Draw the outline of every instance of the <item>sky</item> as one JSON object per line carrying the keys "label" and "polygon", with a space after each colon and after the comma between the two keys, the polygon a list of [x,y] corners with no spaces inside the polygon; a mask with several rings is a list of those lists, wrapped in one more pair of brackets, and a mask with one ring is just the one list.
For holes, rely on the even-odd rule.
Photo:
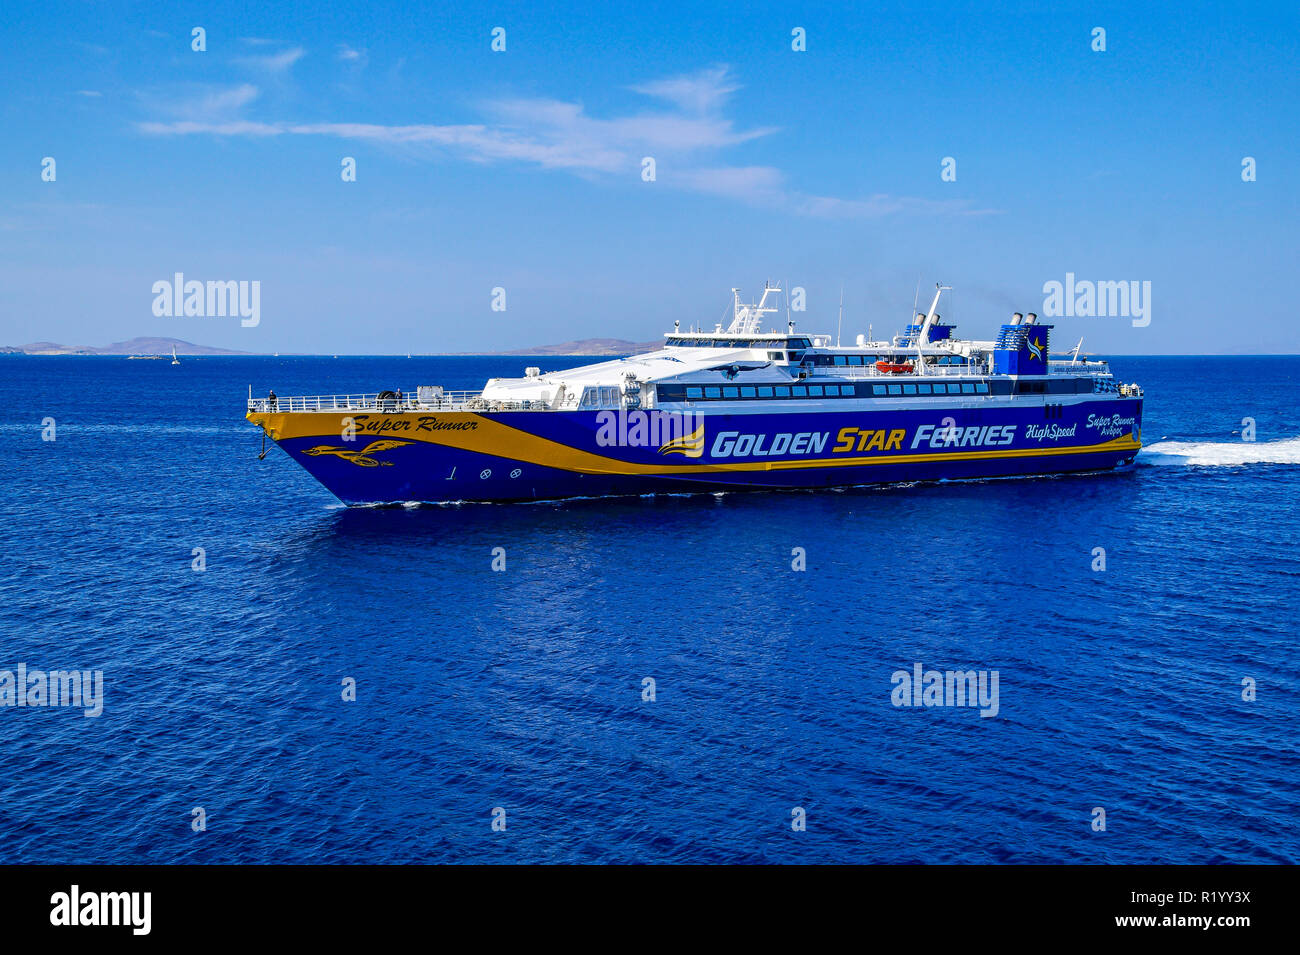
{"label": "sky", "polygon": [[[893,334],[939,282],[954,288],[939,309],[967,337],[990,338],[1013,311],[1044,311],[1047,282],[1150,282],[1147,323],[1128,315],[1058,317],[1053,345],[1113,354],[1300,352],[1294,288],[1300,215],[1300,4],[1055,4],[363,3],[7,3],[0,10],[0,346],[43,340],[95,346],[139,336],[164,336],[250,352],[383,354],[498,351],[597,336],[654,341],[676,321],[710,328],[728,313],[732,287],[755,299],[766,279],[805,289],[806,311],[791,313],[801,331],[835,333],[842,288],[844,336]],[[179,273],[187,280],[259,282],[258,318],[156,315],[154,285]],[[355,160],[355,182],[343,178],[344,158]]]}

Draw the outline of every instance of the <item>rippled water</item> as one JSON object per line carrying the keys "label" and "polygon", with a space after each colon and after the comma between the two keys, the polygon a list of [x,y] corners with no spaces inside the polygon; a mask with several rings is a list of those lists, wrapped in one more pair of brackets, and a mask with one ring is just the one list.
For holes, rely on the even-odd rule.
{"label": "rippled water", "polygon": [[[181,366],[109,358],[0,358],[0,668],[102,669],[105,707],[97,719],[68,708],[0,708],[0,840],[7,862],[658,861],[1141,862],[1300,861],[1300,758],[1297,754],[1299,417],[1295,359],[1116,359],[1117,374],[1146,386],[1145,451],[1131,470],[1109,475],[796,493],[346,510],[275,448],[259,463],[260,434],[241,419],[244,395],[355,392],[430,383],[468,389],[538,359],[184,359]],[[971,708],[894,707],[892,673],[923,667],[999,671],[999,711],[990,719]],[[1106,832],[1091,831],[1093,807],[1106,809]],[[792,808],[806,809],[807,831],[791,830]],[[506,832],[491,831],[492,808],[505,808]],[[205,808],[207,831],[191,831],[192,809]],[[506,572],[490,569],[495,547],[506,548]],[[807,571],[791,570],[793,548],[806,550]],[[54,418],[58,440],[41,441],[44,418]],[[340,699],[346,677],[356,679],[357,701]],[[1257,700],[1242,701],[1245,677],[1257,681]],[[1106,548],[1106,571],[1091,570],[1096,547]],[[655,680],[656,700],[642,702],[643,678]],[[1253,417],[1257,442],[1235,435]],[[190,569],[201,546],[207,570]]]}

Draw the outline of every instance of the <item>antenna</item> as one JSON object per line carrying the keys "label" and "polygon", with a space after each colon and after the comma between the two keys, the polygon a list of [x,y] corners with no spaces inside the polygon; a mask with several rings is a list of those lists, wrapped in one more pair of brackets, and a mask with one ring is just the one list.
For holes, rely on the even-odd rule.
{"label": "antenna", "polygon": [[841,343],[842,324],[843,314],[843,295],[844,291],[842,282],[841,286],[839,308],[839,315],[837,329],[836,347],[840,347]]}
{"label": "antenna", "polygon": [[785,301],[787,316],[787,334],[788,334],[793,332],[793,322],[790,316],[790,303],[789,301],[790,287],[787,281],[785,285]]}
{"label": "antenna", "polygon": [[951,287],[936,283],[936,290],[935,295],[927,314],[918,331],[916,340],[917,358],[917,374],[924,374],[925,367],[923,349],[928,343],[929,330],[937,317],[936,310],[940,298],[943,291],[951,291]]}

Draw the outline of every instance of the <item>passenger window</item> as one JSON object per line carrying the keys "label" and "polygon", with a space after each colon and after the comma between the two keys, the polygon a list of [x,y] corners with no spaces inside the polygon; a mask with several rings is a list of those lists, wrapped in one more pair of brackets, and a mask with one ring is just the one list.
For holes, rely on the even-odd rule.
{"label": "passenger window", "polygon": [[908,384],[903,386],[903,390],[904,394],[913,395],[917,393],[917,386],[912,384]]}
{"label": "passenger window", "polygon": [[773,397],[773,388],[770,386],[759,386],[757,390],[758,396],[762,398],[769,398]]}
{"label": "passenger window", "polygon": [[774,388],[776,397],[781,398],[789,398],[791,394],[791,390],[789,386],[777,386]]}
{"label": "passenger window", "polygon": [[741,397],[752,398],[756,396],[756,391],[754,386],[745,386],[740,389]]}
{"label": "passenger window", "polygon": [[965,383],[961,385],[962,393],[969,394],[975,393],[975,389],[973,384]]}
{"label": "passenger window", "polygon": [[986,394],[989,392],[989,386],[987,382],[980,382],[976,384],[976,389],[977,393]]}
{"label": "passenger window", "polygon": [[734,398],[738,397],[738,388],[734,387],[724,387],[723,392],[723,396],[726,398]]}
{"label": "passenger window", "polygon": [[706,398],[719,398],[722,390],[716,386],[707,386],[705,389]]}
{"label": "passenger window", "polygon": [[873,395],[886,395],[886,387],[883,385],[872,385]]}
{"label": "passenger window", "polygon": [[692,387],[688,386],[686,389],[686,397],[698,399],[702,397],[703,391],[701,387]]}
{"label": "passenger window", "polygon": [[920,394],[927,395],[931,394],[932,390],[932,386],[928,384],[922,384],[917,386]]}
{"label": "passenger window", "polygon": [[795,397],[808,397],[808,388],[805,386],[793,386],[793,393]]}
{"label": "passenger window", "polygon": [[890,395],[901,395],[902,389],[900,385],[889,385],[888,387]]}

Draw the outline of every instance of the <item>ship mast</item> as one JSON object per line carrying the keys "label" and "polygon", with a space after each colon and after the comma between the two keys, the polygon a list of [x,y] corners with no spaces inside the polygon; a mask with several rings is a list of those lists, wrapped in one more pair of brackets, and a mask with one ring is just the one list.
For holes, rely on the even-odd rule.
{"label": "ship mast", "polygon": [[951,290],[951,287],[936,283],[936,292],[924,321],[917,335],[916,345],[918,354],[916,372],[921,375],[925,374],[922,350],[928,343],[929,330],[936,317],[936,311],[942,292],[946,290]]}
{"label": "ship mast", "polygon": [[765,282],[764,291],[758,304],[741,304],[739,297],[739,290],[733,288],[733,319],[726,331],[730,334],[752,334],[758,331],[763,315],[776,312],[777,308],[767,306],[766,303],[770,294],[783,291],[780,287]]}

